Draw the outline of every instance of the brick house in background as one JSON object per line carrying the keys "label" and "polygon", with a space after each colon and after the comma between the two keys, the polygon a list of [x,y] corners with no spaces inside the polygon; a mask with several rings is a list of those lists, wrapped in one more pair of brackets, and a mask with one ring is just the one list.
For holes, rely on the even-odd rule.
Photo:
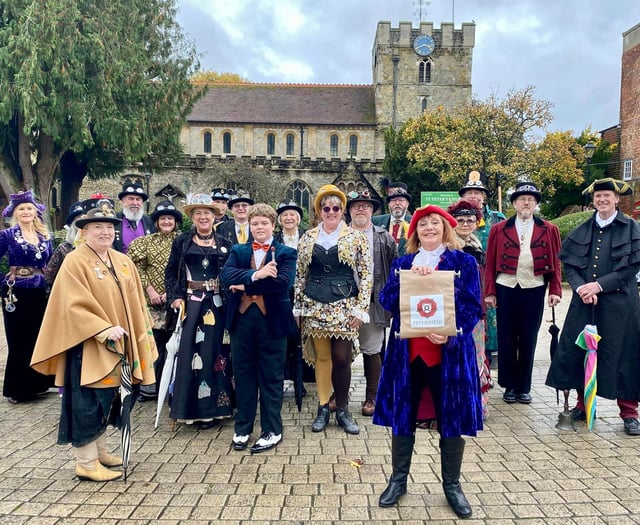
{"label": "brick house in background", "polygon": [[634,196],[621,198],[621,209],[627,213],[636,216],[640,216],[640,23],[623,33],[623,46],[621,76],[619,160],[619,170],[615,177],[629,182],[634,190]]}

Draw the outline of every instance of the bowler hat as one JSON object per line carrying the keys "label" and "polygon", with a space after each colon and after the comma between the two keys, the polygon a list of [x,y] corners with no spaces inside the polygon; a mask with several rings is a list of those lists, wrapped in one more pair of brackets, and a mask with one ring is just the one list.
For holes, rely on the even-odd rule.
{"label": "bowler hat", "polygon": [[182,222],[183,216],[181,212],[176,208],[172,201],[166,200],[158,203],[155,207],[151,217],[154,223],[158,220],[159,217],[166,215],[173,216],[177,222]]}
{"label": "bowler hat", "polygon": [[301,219],[303,215],[303,211],[301,207],[297,205],[295,201],[289,201],[287,202],[281,202],[277,207],[276,211],[278,215],[286,211],[291,210],[296,211],[300,215]]}
{"label": "bowler hat", "polygon": [[320,187],[314,199],[314,209],[317,215],[320,216],[321,212],[320,206],[322,201],[325,197],[332,196],[336,197],[340,200],[343,210],[346,206],[346,197],[344,193],[336,186],[332,184],[327,184]]}

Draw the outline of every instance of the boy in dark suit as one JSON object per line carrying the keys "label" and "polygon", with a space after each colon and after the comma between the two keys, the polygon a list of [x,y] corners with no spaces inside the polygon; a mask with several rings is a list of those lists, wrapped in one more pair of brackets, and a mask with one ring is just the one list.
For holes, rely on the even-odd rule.
{"label": "boy in dark suit", "polygon": [[281,411],[283,395],[283,384],[287,337],[296,333],[296,326],[289,295],[295,276],[297,251],[273,240],[273,232],[277,216],[275,210],[266,204],[259,203],[249,207],[249,224],[253,242],[233,245],[228,259],[221,273],[222,282],[231,292],[228,303],[227,328],[230,334],[232,359],[236,389],[236,402],[235,431],[232,443],[235,450],[244,450],[252,432],[257,409],[258,393],[260,402],[261,436],[250,449],[252,453],[262,452],[276,446],[282,439],[282,426]]}

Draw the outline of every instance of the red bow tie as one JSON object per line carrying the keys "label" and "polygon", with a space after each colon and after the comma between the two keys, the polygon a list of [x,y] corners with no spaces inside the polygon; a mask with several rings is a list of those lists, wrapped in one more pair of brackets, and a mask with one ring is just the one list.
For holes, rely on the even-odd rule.
{"label": "red bow tie", "polygon": [[254,241],[253,243],[252,241],[252,249],[255,251],[259,250],[263,250],[266,252],[268,252],[270,248],[270,244],[265,244],[259,243]]}

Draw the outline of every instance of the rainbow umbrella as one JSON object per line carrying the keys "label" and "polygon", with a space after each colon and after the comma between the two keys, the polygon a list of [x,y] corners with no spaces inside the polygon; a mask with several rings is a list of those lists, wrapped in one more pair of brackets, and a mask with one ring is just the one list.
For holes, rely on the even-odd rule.
{"label": "rainbow umbrella", "polygon": [[593,323],[585,326],[584,330],[579,334],[575,344],[582,348],[586,351],[584,361],[584,400],[587,424],[589,431],[592,430],[595,417],[596,407],[597,379],[597,349],[598,343],[601,338],[598,334],[597,328]]}

